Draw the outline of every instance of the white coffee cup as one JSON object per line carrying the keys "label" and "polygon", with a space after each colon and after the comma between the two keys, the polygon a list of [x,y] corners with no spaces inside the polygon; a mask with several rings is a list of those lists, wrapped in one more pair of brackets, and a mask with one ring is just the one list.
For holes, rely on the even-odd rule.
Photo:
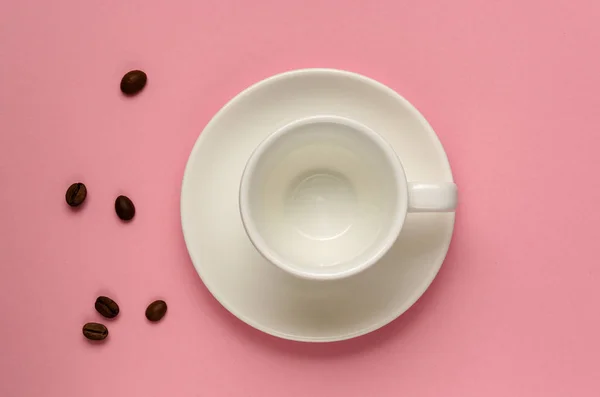
{"label": "white coffee cup", "polygon": [[378,261],[394,243],[402,228],[407,212],[446,212],[455,210],[457,198],[456,184],[450,183],[434,183],[408,182],[402,164],[390,144],[374,131],[354,120],[337,116],[315,116],[298,120],[284,126],[262,141],[249,158],[241,179],[239,197],[240,214],[248,237],[259,252],[268,260],[285,271],[303,278],[319,280],[343,278],[360,272]]}

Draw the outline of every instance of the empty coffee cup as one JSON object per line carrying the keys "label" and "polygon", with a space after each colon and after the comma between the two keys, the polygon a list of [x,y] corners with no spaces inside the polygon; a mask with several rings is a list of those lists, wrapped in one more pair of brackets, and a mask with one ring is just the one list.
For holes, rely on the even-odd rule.
{"label": "empty coffee cup", "polygon": [[241,217],[248,236],[254,246],[266,259],[285,271],[300,277],[319,280],[343,278],[357,273],[377,262],[395,242],[402,228],[407,212],[432,212],[453,211],[456,205],[457,189],[454,183],[434,183],[408,182],[400,160],[389,143],[374,131],[358,122],[347,118],[335,116],[314,116],[295,121],[274,132],[257,147],[247,162],[240,184],[239,204]]}

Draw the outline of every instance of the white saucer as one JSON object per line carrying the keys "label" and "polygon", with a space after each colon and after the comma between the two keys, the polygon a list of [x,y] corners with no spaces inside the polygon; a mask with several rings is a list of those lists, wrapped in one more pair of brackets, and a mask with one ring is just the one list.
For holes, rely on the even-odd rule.
{"label": "white saucer", "polygon": [[301,341],[322,342],[343,340],[365,334],[386,325],[408,309],[426,290],[436,275],[446,255],[453,231],[454,213],[409,214],[405,225],[395,245],[377,264],[357,275],[344,280],[318,282],[295,278],[266,261],[256,250],[245,234],[238,207],[238,194],[240,179],[247,160],[254,149],[264,138],[282,126],[296,119],[316,115],[335,115],[349,117],[372,128],[390,142],[402,160],[409,181],[453,181],[447,157],[434,131],[416,109],[391,89],[371,79],[349,72],[325,69],[306,69],[276,75],[256,84],[242,92],[221,109],[204,129],[191,152],[184,174],[181,197],[181,214],[184,237],[193,264],[208,289],[221,304],[241,320],[262,331],[278,337]]}

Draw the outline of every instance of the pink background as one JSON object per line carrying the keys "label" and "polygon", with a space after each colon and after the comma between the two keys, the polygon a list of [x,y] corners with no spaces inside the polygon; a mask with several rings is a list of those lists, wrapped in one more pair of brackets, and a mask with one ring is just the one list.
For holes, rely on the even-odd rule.
{"label": "pink background", "polygon": [[[0,6],[0,393],[2,397],[161,396],[462,396],[600,396],[600,274],[597,254],[600,192],[600,55],[600,3],[596,0],[514,0],[258,1],[6,0]],[[282,341],[259,333],[234,318],[211,297],[194,271],[183,243],[178,210],[180,183],[187,156],[204,125],[224,103],[248,85],[275,73],[302,67],[335,67],[362,73],[388,84],[414,103],[431,122],[447,150],[460,191],[461,200],[453,242],[446,262],[431,288],[407,314],[378,332],[343,343],[312,345]],[[110,325],[111,339],[101,346],[91,345],[80,335],[83,322],[101,320],[92,307],[97,294],[109,294],[121,304],[122,315]],[[131,68],[143,68],[150,82],[140,97],[126,100],[118,91],[119,78]],[[84,209],[73,214],[63,200],[67,186],[78,179],[86,183],[90,192]],[[121,224],[113,212],[113,201],[119,193],[132,197],[139,213],[131,224]],[[169,302],[169,313],[162,323],[149,326],[143,315],[146,304],[160,296]]]}

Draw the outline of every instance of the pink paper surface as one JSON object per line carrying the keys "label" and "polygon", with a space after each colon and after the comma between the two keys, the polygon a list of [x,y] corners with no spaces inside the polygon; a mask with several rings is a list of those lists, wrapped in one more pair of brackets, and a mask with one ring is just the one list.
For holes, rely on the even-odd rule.
{"label": "pink paper surface", "polygon": [[[593,0],[517,0],[243,1],[145,1],[6,0],[0,6],[0,397],[163,396],[289,396],[600,396],[600,300],[598,246],[600,176],[600,2]],[[341,343],[313,345],[282,341],[253,330],[225,311],[205,289],[189,260],[180,231],[179,208],[180,182],[187,157],[202,128],[223,104],[248,85],[278,72],[305,67],[334,67],[362,73],[391,86],[417,106],[433,125],[448,153],[460,191],[460,203],[453,242],[447,260],[431,288],[411,310],[390,325],[370,335]],[[98,294],[108,294],[120,303],[122,313],[110,326],[110,341],[93,346],[81,336],[82,323],[101,319],[92,306]],[[122,98],[118,89],[121,76],[132,68],[145,69],[150,81],[138,98]],[[88,199],[83,210],[73,213],[64,203],[65,188],[79,179],[88,185]],[[114,198],[121,193],[132,197],[138,213],[132,224],[122,224],[113,213]],[[170,310],[163,322],[149,326],[143,315],[146,305],[155,298],[165,298]]]}

